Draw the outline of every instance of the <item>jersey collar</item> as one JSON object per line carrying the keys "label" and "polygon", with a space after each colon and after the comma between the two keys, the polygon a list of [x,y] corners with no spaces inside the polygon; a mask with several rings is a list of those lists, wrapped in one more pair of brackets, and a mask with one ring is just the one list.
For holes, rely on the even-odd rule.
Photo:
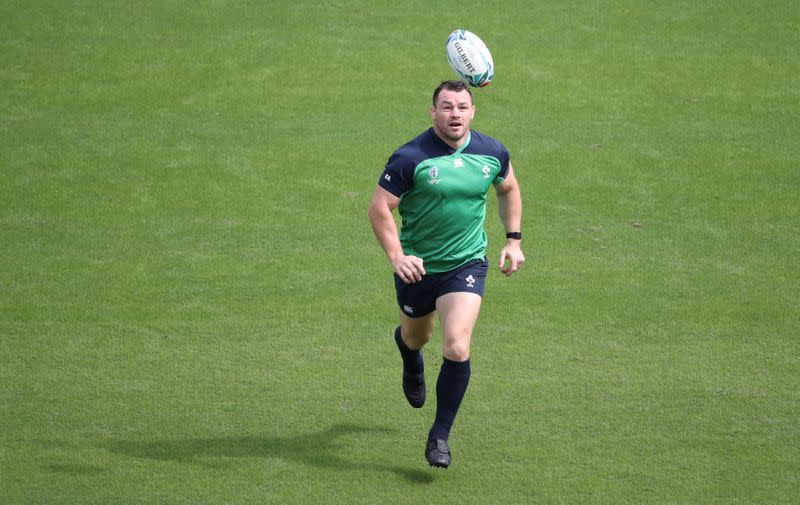
{"label": "jersey collar", "polygon": [[458,149],[454,149],[441,138],[437,134],[432,126],[429,130],[433,138],[443,146],[449,150],[453,150],[452,154],[456,155],[461,153],[470,143],[472,134],[472,130],[470,129],[467,136],[465,141]]}
{"label": "jersey collar", "polygon": [[456,150],[455,150],[454,154],[460,154],[469,144],[471,140],[471,135],[472,133],[470,129],[464,143]]}

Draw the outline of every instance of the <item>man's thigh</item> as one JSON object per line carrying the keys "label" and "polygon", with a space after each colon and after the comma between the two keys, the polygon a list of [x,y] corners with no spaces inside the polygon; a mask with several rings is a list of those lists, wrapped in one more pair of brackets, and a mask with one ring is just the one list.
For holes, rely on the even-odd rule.
{"label": "man's thigh", "polygon": [[468,292],[452,292],[437,298],[437,311],[439,315],[443,340],[443,353],[448,359],[456,361],[463,361],[469,358],[471,338],[480,310],[482,299],[480,295]]}

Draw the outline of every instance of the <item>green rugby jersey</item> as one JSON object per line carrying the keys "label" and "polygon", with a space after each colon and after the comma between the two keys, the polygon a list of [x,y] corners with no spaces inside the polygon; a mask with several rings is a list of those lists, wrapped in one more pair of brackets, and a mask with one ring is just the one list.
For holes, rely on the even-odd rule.
{"label": "green rugby jersey", "polygon": [[466,142],[456,151],[437,136],[434,129],[430,128],[395,151],[389,159],[379,182],[380,186],[401,199],[398,209],[402,220],[400,238],[404,253],[422,258],[426,272],[435,273],[450,271],[474,259],[482,259],[486,256],[487,239],[484,229],[488,189],[494,184],[500,184],[508,174],[510,156],[505,146],[495,139],[474,130],[470,131]]}

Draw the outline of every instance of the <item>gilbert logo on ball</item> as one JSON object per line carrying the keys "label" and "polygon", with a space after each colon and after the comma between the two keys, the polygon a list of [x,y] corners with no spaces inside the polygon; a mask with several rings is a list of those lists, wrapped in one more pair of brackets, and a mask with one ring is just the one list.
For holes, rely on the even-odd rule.
{"label": "gilbert logo on ball", "polygon": [[446,51],[449,64],[458,77],[474,87],[483,87],[490,84],[494,75],[493,59],[488,47],[477,35],[464,29],[457,29],[448,36],[446,47]]}

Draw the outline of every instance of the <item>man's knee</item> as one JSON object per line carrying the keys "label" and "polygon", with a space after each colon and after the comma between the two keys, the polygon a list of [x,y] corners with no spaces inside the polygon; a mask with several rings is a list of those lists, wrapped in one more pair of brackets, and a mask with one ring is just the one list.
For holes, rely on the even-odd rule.
{"label": "man's knee", "polygon": [[433,313],[416,319],[409,318],[408,316],[401,315],[401,337],[408,347],[412,349],[417,349],[421,348],[431,340],[433,332],[434,322]]}
{"label": "man's knee", "polygon": [[410,332],[406,334],[401,334],[404,341],[409,348],[413,349],[417,349],[421,348],[431,340],[432,336],[432,331],[427,332]]}
{"label": "man's knee", "polygon": [[470,356],[470,350],[471,332],[465,332],[458,335],[446,335],[444,339],[443,353],[446,358],[452,361],[461,362],[466,361]]}

